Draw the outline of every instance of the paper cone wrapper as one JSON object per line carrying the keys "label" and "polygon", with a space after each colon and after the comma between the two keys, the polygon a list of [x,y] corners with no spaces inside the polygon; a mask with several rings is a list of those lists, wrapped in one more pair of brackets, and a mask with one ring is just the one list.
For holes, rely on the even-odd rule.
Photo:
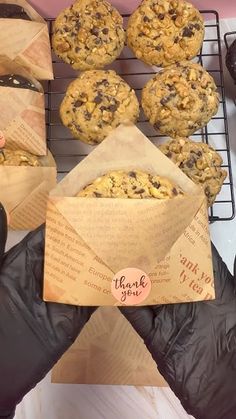
{"label": "paper cone wrapper", "polygon": [[155,363],[142,340],[129,323],[115,307],[102,307],[97,310],[83,329],[77,340],[74,344],[64,355],[53,370],[52,377],[52,383],[83,384],[122,385],[149,386],[163,387],[168,385],[158,371]]}
{"label": "paper cone wrapper", "polygon": [[12,19],[0,18],[0,64],[4,65],[5,61],[8,60],[12,61],[15,65],[16,69],[20,66],[30,73],[34,78],[41,80],[49,80],[53,79],[53,75],[51,51],[50,42],[47,24],[41,16],[24,0],[2,0],[1,3],[12,4],[16,4],[24,8],[24,10],[28,13],[32,20],[30,21],[19,19]]}
{"label": "paper cone wrapper", "polygon": [[[28,89],[8,87],[0,87],[0,131],[2,131],[6,141],[6,148],[14,150],[21,149],[38,156],[43,156],[47,154],[46,139],[45,110],[45,102],[43,89],[40,83],[25,71],[19,69],[14,73],[25,77],[31,81],[38,88],[39,92],[33,91]],[[1,75],[10,74],[14,72],[12,63],[8,61],[3,69],[0,63],[0,71]]]}
{"label": "paper cone wrapper", "polygon": [[47,156],[39,158],[41,162],[42,166],[37,167],[23,166],[0,166],[0,201],[9,213],[10,217],[10,227],[15,230],[32,230],[36,228],[40,225],[45,222],[46,214],[46,208],[49,191],[55,187],[57,174],[55,161],[49,151]]}
{"label": "paper cone wrapper", "polygon": [[[44,292],[44,300],[80,305],[120,305],[111,293],[111,280],[117,272],[126,268],[137,268],[142,270],[151,278],[152,286],[149,296],[140,304],[145,305],[204,300],[214,298],[214,292],[207,211],[204,192],[184,175],[180,169],[165,156],[132,124],[119,127],[68,175],[50,194],[47,210]],[[110,171],[120,169],[129,171],[137,169],[169,178],[184,191],[185,195],[168,200],[146,199],[125,199],[81,198],[75,196],[82,188],[98,177]]]}

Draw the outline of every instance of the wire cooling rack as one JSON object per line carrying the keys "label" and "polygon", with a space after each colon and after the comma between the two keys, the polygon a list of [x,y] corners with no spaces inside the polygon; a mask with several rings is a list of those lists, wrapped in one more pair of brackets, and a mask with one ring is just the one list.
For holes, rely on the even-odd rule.
{"label": "wire cooling rack", "polygon": [[[206,127],[192,136],[195,141],[203,141],[213,146],[220,154],[223,160],[223,166],[228,172],[228,176],[214,205],[209,211],[209,222],[231,220],[234,216],[234,209],[235,205],[234,201],[230,153],[227,118],[223,72],[222,56],[220,36],[219,17],[216,11],[208,10],[200,11],[205,19],[210,22],[205,24],[205,37],[202,49],[199,55],[196,59],[214,78],[218,88],[220,96],[220,105],[218,113],[209,123]],[[48,146],[55,158],[57,163],[59,178],[67,173],[87,155],[93,148],[93,146],[87,145],[72,138],[69,130],[62,125],[59,115],[59,107],[68,85],[76,76],[76,72],[53,55],[53,62],[55,79],[46,83],[45,88],[47,119],[47,132]],[[135,90],[139,99],[144,85],[158,70],[158,68],[147,66],[135,58],[129,49],[125,47],[121,55],[109,68],[113,69],[129,83]],[[165,137],[159,135],[149,123],[141,110],[140,118],[137,125],[142,131],[153,143],[157,145],[164,141]],[[54,19],[47,19],[51,35],[52,29]],[[128,15],[123,15],[125,24],[127,23]]]}

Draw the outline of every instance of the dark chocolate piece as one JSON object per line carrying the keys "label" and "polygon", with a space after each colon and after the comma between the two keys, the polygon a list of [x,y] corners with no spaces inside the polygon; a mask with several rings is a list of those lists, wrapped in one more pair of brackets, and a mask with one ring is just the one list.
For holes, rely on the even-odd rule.
{"label": "dark chocolate piece", "polygon": [[0,3],[0,18],[20,19],[27,20],[31,21],[32,19],[22,7],[15,4],[10,4]]}
{"label": "dark chocolate piece", "polygon": [[19,75],[9,74],[8,75],[0,76],[0,87],[9,87],[18,88],[27,89],[35,91],[39,91],[39,89],[29,80]]}

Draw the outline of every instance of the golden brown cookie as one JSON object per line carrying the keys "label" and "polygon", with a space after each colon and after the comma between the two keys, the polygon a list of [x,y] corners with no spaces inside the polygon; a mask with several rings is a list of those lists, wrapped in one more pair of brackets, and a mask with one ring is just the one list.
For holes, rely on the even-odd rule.
{"label": "golden brown cookie", "polygon": [[121,16],[115,8],[111,4],[104,0],[77,0],[72,6],[62,11],[55,21],[52,40],[52,45],[55,53],[65,62],[69,64],[76,70],[83,70],[101,68],[113,62],[120,54],[124,46],[125,38],[125,33],[123,27],[123,20]]}
{"label": "golden brown cookie", "polygon": [[168,67],[156,74],[154,78],[148,81],[142,92],[142,106],[145,114],[153,126],[161,133],[169,136],[173,138],[180,136],[187,137],[206,125],[213,116],[217,113],[219,105],[219,97],[214,80],[211,76],[203,67],[195,63],[184,62]]}
{"label": "golden brown cookie", "polygon": [[107,71],[101,70],[91,70],[83,73],[74,81],[69,86],[60,108],[60,113],[63,124],[69,128],[74,137],[81,140],[86,143],[94,145],[100,143],[112,130],[125,121],[136,122],[139,115],[139,104],[134,91],[125,81],[112,70]]}
{"label": "golden brown cookie", "polygon": [[131,16],[128,23],[127,34],[127,41],[129,46],[133,51],[137,58],[148,64],[164,67],[180,61],[190,60],[198,54],[202,45],[204,37],[204,21],[199,11],[191,4],[182,0],[143,0],[139,7]]}
{"label": "golden brown cookie", "polygon": [[79,192],[77,196],[82,197],[114,198],[122,198],[145,199],[149,198],[164,199],[170,199],[183,194],[182,190],[166,178],[161,177],[157,175],[152,175],[139,170],[135,170],[129,171],[120,170],[118,171],[113,171],[100,177],[93,182],[81,191]]}
{"label": "golden brown cookie", "polygon": [[25,151],[19,150],[0,149],[0,165],[7,166],[31,166],[35,167],[41,165],[38,158],[35,156]]}
{"label": "golden brown cookie", "polygon": [[209,207],[213,205],[217,195],[220,191],[224,181],[227,176],[227,172],[221,168],[222,160],[221,156],[211,147],[204,143],[198,143],[185,138],[180,138],[171,140],[159,146],[159,149],[168,157],[194,182],[203,188],[208,202]]}

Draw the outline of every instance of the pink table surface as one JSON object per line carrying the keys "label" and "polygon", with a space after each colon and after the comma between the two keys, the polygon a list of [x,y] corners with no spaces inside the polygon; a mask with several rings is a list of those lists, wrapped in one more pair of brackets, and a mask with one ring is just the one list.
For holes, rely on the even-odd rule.
{"label": "pink table surface", "polygon": [[[193,4],[200,9],[211,9],[216,10],[220,13],[220,18],[225,18],[236,17],[236,0],[192,0]],[[28,1],[45,17],[54,17],[64,8],[72,4],[73,0],[32,0]],[[129,12],[135,9],[140,2],[141,1],[135,0],[110,0],[110,2],[116,6],[121,13]]]}

